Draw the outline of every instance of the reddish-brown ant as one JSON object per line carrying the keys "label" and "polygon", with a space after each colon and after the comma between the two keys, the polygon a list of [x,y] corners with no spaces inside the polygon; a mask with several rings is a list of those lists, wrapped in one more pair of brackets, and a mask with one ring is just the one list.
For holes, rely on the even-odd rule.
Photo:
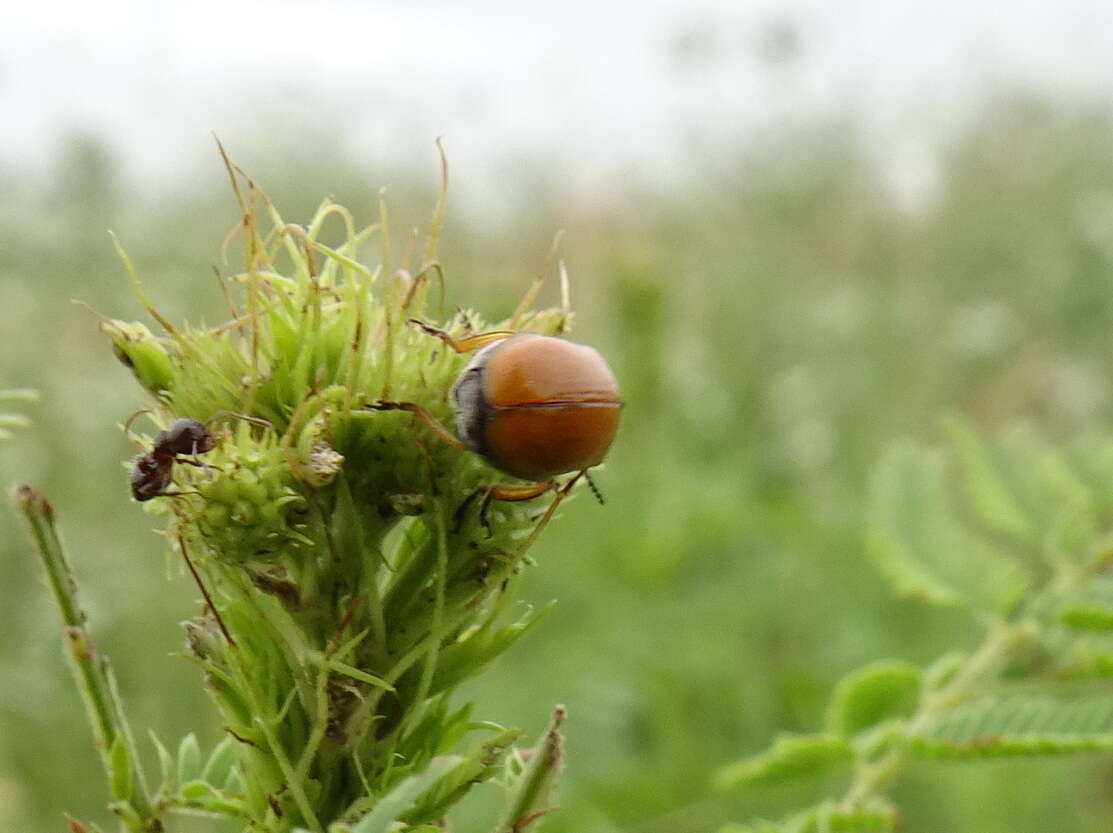
{"label": "reddish-brown ant", "polygon": [[[141,502],[157,497],[179,494],[166,491],[173,479],[173,464],[177,462],[203,467],[203,463],[190,458],[213,450],[217,444],[207,425],[224,416],[231,416],[269,429],[272,425],[265,420],[229,411],[220,411],[204,423],[191,418],[177,418],[167,430],[160,430],[154,439],[151,449],[139,455],[135,460],[130,479],[133,497]],[[180,550],[187,566],[226,639],[232,647],[236,644],[212,599],[188,553],[183,535],[179,532],[178,539]],[[127,432],[133,420],[145,410],[131,416],[123,428]]]}
{"label": "reddish-brown ant", "polygon": [[[190,458],[211,451],[215,446],[215,441],[207,425],[222,416],[231,416],[268,427],[267,421],[223,410],[212,417],[206,424],[191,418],[178,418],[168,429],[159,431],[150,450],[139,455],[135,460],[130,479],[133,497],[140,502],[168,494],[166,490],[173,480],[173,463],[178,462],[203,467],[202,463]],[[128,426],[134,418],[137,414],[128,420]]]}
{"label": "reddish-brown ant", "polygon": [[214,448],[215,442],[207,427],[199,421],[188,418],[178,418],[169,429],[158,432],[150,450],[138,456],[135,461],[130,480],[133,497],[142,502],[164,494],[173,477],[173,464],[177,461],[198,465],[194,460],[182,459],[182,455],[195,455],[207,452]]}

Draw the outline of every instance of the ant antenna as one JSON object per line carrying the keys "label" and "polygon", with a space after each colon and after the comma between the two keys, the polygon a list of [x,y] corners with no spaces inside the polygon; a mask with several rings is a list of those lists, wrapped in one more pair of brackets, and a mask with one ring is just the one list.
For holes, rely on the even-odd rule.
{"label": "ant antenna", "polygon": [[205,599],[207,605],[217,622],[228,643],[233,647],[238,647],[226,626],[222,618],[189,555],[180,530],[178,534],[179,547],[186,564]]}
{"label": "ant antenna", "polygon": [[132,423],[140,416],[144,414],[151,414],[151,409],[141,409],[130,415],[123,427],[125,434],[129,433]]}
{"label": "ant antenna", "polygon": [[605,505],[605,500],[601,492],[598,488],[590,474],[587,470],[584,470],[583,474],[595,498],[601,506]]}

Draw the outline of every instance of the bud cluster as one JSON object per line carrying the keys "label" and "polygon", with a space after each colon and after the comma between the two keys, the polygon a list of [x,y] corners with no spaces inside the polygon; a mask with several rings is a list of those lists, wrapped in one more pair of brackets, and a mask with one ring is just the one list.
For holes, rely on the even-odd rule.
{"label": "bud cluster", "polygon": [[[167,335],[158,338],[142,323],[103,321],[116,353],[155,400],[151,417],[162,428],[183,417],[205,424],[215,442],[201,454],[175,456],[167,488],[144,506],[167,519],[167,535],[205,586],[206,611],[187,627],[187,650],[202,668],[229,736],[236,739],[235,795],[218,785],[189,799],[166,784],[163,803],[237,815],[252,831],[341,830],[365,817],[383,795],[421,773],[467,731],[496,732],[466,755],[400,815],[397,830],[424,830],[472,785],[498,774],[516,733],[470,722],[465,711],[449,709],[448,698],[456,684],[482,670],[537,620],[532,610],[514,618],[510,597],[528,548],[564,494],[509,505],[482,500],[486,487],[506,479],[476,455],[448,444],[408,412],[376,410],[372,404],[384,399],[417,403],[444,426],[453,424],[448,392],[467,360],[411,321],[428,321],[430,287],[443,278],[435,253],[443,203],[439,203],[420,268],[362,265],[359,250],[371,237],[389,234],[385,220],[358,231],[347,210],[327,200],[305,228],[288,224],[252,183],[242,198],[246,269],[228,280],[241,291],[229,300],[231,320],[217,328],[176,327],[156,312],[131,273],[135,292]],[[506,325],[552,334],[567,325],[566,309],[520,313]],[[463,311],[438,325],[457,336],[483,330],[484,322]],[[340,227],[340,244],[324,244],[329,219]]]}

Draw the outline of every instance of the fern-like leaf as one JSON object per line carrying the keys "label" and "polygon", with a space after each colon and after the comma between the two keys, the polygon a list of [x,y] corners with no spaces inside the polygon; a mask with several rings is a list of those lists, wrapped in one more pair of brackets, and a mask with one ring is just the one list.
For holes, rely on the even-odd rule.
{"label": "fern-like leaf", "polygon": [[1025,693],[1008,696],[983,698],[956,706],[936,718],[910,739],[910,750],[923,756],[952,758],[1024,756],[1113,749],[1113,694],[1095,694],[1068,699],[1054,696]]}
{"label": "fern-like leaf", "polygon": [[830,730],[843,735],[854,735],[888,719],[911,716],[918,705],[922,683],[922,675],[919,669],[909,663],[897,661],[881,661],[851,672],[836,687],[828,708],[827,725]]}
{"label": "fern-like leaf", "polygon": [[831,734],[796,735],[782,734],[776,738],[771,748],[755,756],[743,759],[721,769],[716,777],[716,784],[722,789],[740,786],[751,786],[771,784],[808,778],[818,778],[850,766],[854,759],[854,751],[849,741],[841,735]]}
{"label": "fern-like leaf", "polygon": [[832,801],[827,801],[819,805],[800,812],[778,822],[773,822],[762,820],[746,825],[731,824],[720,828],[719,833],[892,833],[896,828],[898,813],[892,805],[881,799],[874,799],[855,806],[848,806]]}
{"label": "fern-like leaf", "polygon": [[885,575],[902,595],[917,597],[938,605],[966,606],[978,610],[1002,610],[1011,607],[1030,585],[1032,580],[1019,561],[963,526],[956,517],[945,481],[945,458],[940,452],[906,444],[893,447],[877,467],[870,491],[866,544]]}

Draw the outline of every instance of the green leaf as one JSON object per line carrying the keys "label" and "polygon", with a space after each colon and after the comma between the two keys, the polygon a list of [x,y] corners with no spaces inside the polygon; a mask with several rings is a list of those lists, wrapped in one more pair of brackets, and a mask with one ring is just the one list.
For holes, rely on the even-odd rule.
{"label": "green leaf", "polygon": [[734,823],[730,823],[720,828],[718,833],[785,833],[785,828],[779,824],[764,820],[755,820],[755,821],[745,825]]}
{"label": "green leaf", "polygon": [[1083,586],[1062,595],[1054,611],[1055,620],[1071,630],[1092,633],[1106,633],[1113,630],[1113,580],[1103,576],[1089,579]]}
{"label": "green leaf", "polygon": [[807,778],[818,778],[850,766],[855,758],[853,747],[845,737],[834,734],[791,735],[782,733],[775,739],[771,748],[757,755],[744,759],[720,769],[715,778],[716,785],[721,789],[743,786],[766,785]]}
{"label": "green leaf", "polygon": [[793,817],[786,827],[787,833],[892,833],[896,828],[898,817],[897,811],[886,800],[876,798],[856,807],[848,808],[830,801],[823,803],[814,809]]}
{"label": "green leaf", "polygon": [[930,722],[910,740],[910,750],[927,757],[990,757],[1049,754],[1113,749],[1113,694],[1094,694],[1069,698],[1026,693],[1001,697],[983,698],[956,706]]}
{"label": "green leaf", "polygon": [[236,747],[237,743],[230,735],[226,737],[216,746],[205,766],[202,775],[202,780],[217,787],[221,787],[227,783],[236,762]]}
{"label": "green leaf", "polygon": [[797,813],[776,823],[764,820],[758,820],[747,825],[730,824],[720,829],[719,833],[892,833],[896,828],[899,814],[890,803],[880,798],[875,798],[854,807],[847,807],[832,801],[827,801],[817,806]]}
{"label": "green leaf", "polygon": [[393,686],[381,678],[347,664],[334,659],[324,660],[323,658],[319,660],[314,659],[335,672],[342,674],[356,680],[364,682],[370,685],[391,691],[395,690]]}
{"label": "green leaf", "polygon": [[563,706],[556,706],[550,724],[532,750],[527,762],[517,775],[509,789],[506,807],[500,821],[494,829],[495,833],[506,831],[520,832],[554,808],[551,803],[552,796],[563,770],[564,760],[564,741],[560,728],[567,713]]}
{"label": "green leaf", "polygon": [[842,679],[836,687],[827,714],[827,728],[842,735],[853,735],[870,728],[886,720],[910,716],[918,706],[923,678],[919,669],[907,662],[891,660],[878,662],[852,672]]}
{"label": "green leaf", "polygon": [[[944,421],[943,427],[953,449],[961,484],[970,507],[978,522],[989,531],[1033,545],[1038,543],[1037,527],[1013,484],[1024,483],[1024,479],[1008,478],[1003,470],[1004,463],[975,428],[965,420],[953,418]],[[1029,480],[1033,474],[1030,470],[1025,473]]]}
{"label": "green leaf", "polygon": [[177,761],[178,780],[181,784],[199,778],[202,771],[202,758],[199,744],[194,734],[190,733],[183,738],[179,745]]}
{"label": "green leaf", "polygon": [[173,363],[167,351],[144,324],[137,322],[127,322],[119,320],[104,320],[100,327],[111,339],[114,353],[121,362],[130,369],[141,386],[156,396],[171,388],[174,378]]}
{"label": "green leaf", "polygon": [[488,780],[502,771],[502,763],[510,746],[523,732],[518,729],[507,729],[483,743],[474,745],[469,753],[458,759],[455,765],[428,787],[413,803],[413,807],[400,816],[400,820],[412,825],[423,823],[439,818],[473,786]]}
{"label": "green leaf", "polygon": [[449,711],[448,695],[443,695],[430,704],[415,727],[401,741],[398,751],[401,760],[405,760],[418,770],[435,756],[447,753],[470,731],[479,727],[472,721],[473,703],[466,703],[454,711]]}
{"label": "green leaf", "polygon": [[110,792],[113,799],[119,802],[126,802],[131,796],[132,787],[133,769],[126,738],[122,734],[118,734],[113,741],[109,751],[110,781]]}
{"label": "green leaf", "polygon": [[485,627],[443,648],[440,654],[430,691],[434,693],[447,690],[482,671],[487,665],[511,647],[553,609],[556,604],[552,602],[543,607],[529,610],[520,620],[501,628]]}
{"label": "green leaf", "polygon": [[956,518],[946,486],[944,457],[939,452],[905,444],[890,448],[874,472],[869,495],[866,537],[868,550],[899,593],[942,605],[965,606],[980,610],[1003,610],[1013,605],[1031,582],[1020,563],[964,527]]}
{"label": "green leaf", "polygon": [[1074,630],[1108,632],[1113,630],[1113,608],[1097,605],[1066,605],[1058,611],[1057,618],[1060,623]]}
{"label": "green leaf", "polygon": [[184,802],[192,802],[201,799],[217,795],[218,791],[208,782],[201,780],[193,780],[182,784],[178,794]]}
{"label": "green leaf", "polygon": [[352,826],[352,833],[386,833],[392,824],[409,809],[416,799],[456,765],[461,760],[457,757],[446,757],[433,760],[423,772],[406,778],[379,799],[374,809]]}
{"label": "green leaf", "polygon": [[176,782],[177,768],[168,750],[152,729],[149,733],[152,742],[156,749],[157,755],[159,760],[162,783],[164,787],[171,786]]}

